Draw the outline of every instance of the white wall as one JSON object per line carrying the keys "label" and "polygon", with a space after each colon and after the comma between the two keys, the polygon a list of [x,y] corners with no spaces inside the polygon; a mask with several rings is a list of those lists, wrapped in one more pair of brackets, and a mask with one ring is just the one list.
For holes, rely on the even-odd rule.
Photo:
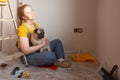
{"label": "white wall", "polygon": [[[45,28],[46,32],[46,36],[51,40],[57,38],[61,39],[62,41],[66,52],[73,51],[77,49],[81,49],[85,51],[93,51],[94,53],[95,45],[95,26],[96,4],[96,0],[39,0],[35,1],[31,0],[24,0],[24,3],[28,3],[28,4],[32,5],[33,8],[36,14],[36,20],[40,26]],[[83,33],[80,34],[74,33],[73,29],[76,27],[80,27],[84,29]]]}
{"label": "white wall", "polygon": [[[95,29],[96,7],[96,0],[24,0],[24,3],[30,4],[33,8],[36,14],[36,18],[35,20],[40,26],[45,28],[46,34],[46,38],[47,36],[50,40],[58,38],[62,40],[65,50],[65,52],[70,52],[75,50],[80,49],[84,51],[90,51],[94,52],[95,50]],[[2,44],[2,51],[6,52],[11,53],[15,51],[16,51],[15,44],[15,39],[13,42],[9,41]],[[74,28],[77,28],[75,27],[79,27],[83,28],[83,33],[74,33]],[[9,31],[9,29],[4,29],[8,31],[5,31],[4,34],[10,33],[8,32],[13,31],[12,27]],[[17,9],[12,10],[15,12],[16,10]],[[6,24],[9,26],[10,24],[11,23]],[[11,5],[14,6],[15,4]],[[15,6],[14,8],[16,8]],[[7,13],[6,15],[8,15]],[[12,47],[9,47],[10,46]]]}
{"label": "white wall", "polygon": [[[97,53],[99,57],[103,67],[104,67],[109,70],[114,66],[112,65],[118,64],[116,65],[120,66],[120,61],[119,63],[120,59],[120,35],[119,37],[120,31],[119,32],[120,28],[120,0],[98,0],[98,16],[97,31],[96,30],[97,34],[96,32],[97,36],[96,34],[97,40]],[[120,69],[118,69],[119,75],[120,77]]]}

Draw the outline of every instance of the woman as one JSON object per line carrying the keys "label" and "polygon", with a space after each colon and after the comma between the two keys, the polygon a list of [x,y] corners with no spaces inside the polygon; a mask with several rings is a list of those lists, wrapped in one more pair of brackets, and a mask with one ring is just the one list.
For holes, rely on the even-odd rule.
{"label": "woman", "polygon": [[[18,45],[17,46],[19,50],[25,54],[29,65],[34,66],[43,66],[54,65],[66,68],[69,67],[70,67],[71,63],[68,61],[64,59],[64,52],[62,43],[59,39],[53,40],[49,42],[50,41],[46,38],[42,38],[43,43],[39,45],[33,46],[32,46],[30,41],[29,40],[30,37],[29,36],[33,31],[35,29],[39,27],[34,21],[35,15],[30,5],[26,4],[23,5],[19,7],[18,8],[18,13],[17,11],[18,15],[19,21],[20,24],[18,28],[18,42],[17,40]],[[47,45],[49,45],[50,43],[51,51],[52,52],[37,52],[38,50]],[[21,60],[23,63],[22,57]]]}

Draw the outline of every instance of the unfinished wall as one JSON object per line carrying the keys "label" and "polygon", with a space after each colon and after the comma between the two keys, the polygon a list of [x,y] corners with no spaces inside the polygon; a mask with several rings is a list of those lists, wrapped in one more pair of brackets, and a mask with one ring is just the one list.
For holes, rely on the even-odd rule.
{"label": "unfinished wall", "polygon": [[[72,52],[79,49],[84,51],[88,51],[93,52],[95,51],[95,27],[96,19],[95,21],[96,15],[96,0],[35,0],[37,1],[31,0],[23,0],[23,3],[26,3],[31,5],[36,14],[36,18],[35,20],[40,26],[45,28],[46,35],[50,40],[55,39],[57,38],[62,40],[65,50],[65,52]],[[11,41],[6,41],[2,43],[2,51],[9,53],[14,53],[12,52],[16,51],[15,44],[15,40]],[[3,29],[5,30],[4,33],[6,36],[9,32],[13,31],[13,28],[7,28],[13,24],[7,23],[5,28]],[[83,28],[83,33],[74,33],[74,28],[77,28],[75,27],[80,28],[78,27]],[[16,1],[12,2],[12,6],[14,7],[13,11],[16,12],[15,2]],[[5,9],[5,11],[6,13],[4,14],[8,16],[8,14]],[[10,0],[12,1],[14,0]]]}
{"label": "unfinished wall", "polygon": [[[90,51],[94,52],[95,48],[95,28],[96,6],[96,0],[39,0],[35,1],[31,0],[24,0],[24,3],[28,3],[28,4],[32,5],[33,8],[36,14],[36,20],[40,26],[45,28],[46,31],[46,35],[50,40],[58,38],[62,40],[64,47],[66,52],[70,52],[75,50],[80,49],[84,51]],[[77,27],[83,28],[83,33],[74,33],[74,28],[76,28]]]}
{"label": "unfinished wall", "polygon": [[[103,66],[107,68],[109,70],[111,69],[113,65],[118,64],[116,65],[120,66],[120,61],[119,63],[120,59],[120,35],[119,37],[120,31],[119,32],[120,28],[120,0],[98,0],[98,19],[96,35],[97,39],[97,53]],[[120,68],[119,70],[119,77],[120,75]]]}

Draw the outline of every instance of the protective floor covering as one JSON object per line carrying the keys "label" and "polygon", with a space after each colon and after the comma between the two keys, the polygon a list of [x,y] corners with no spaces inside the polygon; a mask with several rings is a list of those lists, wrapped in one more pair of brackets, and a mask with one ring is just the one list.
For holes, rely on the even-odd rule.
{"label": "protective floor covering", "polygon": [[[22,64],[20,63],[19,59],[14,60],[10,61],[8,61],[4,62],[8,64],[8,66],[4,68],[0,68],[0,80],[102,80],[101,76],[99,73],[98,75],[99,63],[95,62],[97,63],[86,63],[74,62],[70,59],[69,55],[67,59],[71,60],[72,64],[73,65],[69,68],[60,68],[60,67],[56,70],[48,69],[50,68],[35,67],[29,66],[31,67],[27,68]],[[30,79],[26,79],[24,75],[24,72],[21,78],[16,78],[15,76],[11,75],[12,70],[16,67],[18,67],[16,66],[21,67],[19,68],[25,71],[28,70],[30,71],[31,78]]]}

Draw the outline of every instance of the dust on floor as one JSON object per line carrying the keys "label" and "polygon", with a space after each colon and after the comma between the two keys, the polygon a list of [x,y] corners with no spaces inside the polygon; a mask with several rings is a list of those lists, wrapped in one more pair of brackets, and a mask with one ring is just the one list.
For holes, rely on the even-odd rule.
{"label": "dust on floor", "polygon": [[69,59],[72,63],[72,66],[69,68],[60,68],[59,66],[57,70],[48,69],[50,68],[36,67],[31,66],[27,68],[26,69],[25,65],[21,64],[20,60],[18,59],[10,61],[5,62],[9,65],[8,66],[4,68],[0,68],[0,80],[28,80],[28,79],[25,78],[24,73],[23,76],[20,78],[16,78],[15,76],[11,75],[12,70],[16,67],[20,67],[20,69],[25,71],[28,70],[30,71],[31,78],[29,80],[102,80],[101,76],[102,75],[98,74],[99,64],[98,62],[90,63],[86,63],[76,62],[72,61],[69,57]]}

